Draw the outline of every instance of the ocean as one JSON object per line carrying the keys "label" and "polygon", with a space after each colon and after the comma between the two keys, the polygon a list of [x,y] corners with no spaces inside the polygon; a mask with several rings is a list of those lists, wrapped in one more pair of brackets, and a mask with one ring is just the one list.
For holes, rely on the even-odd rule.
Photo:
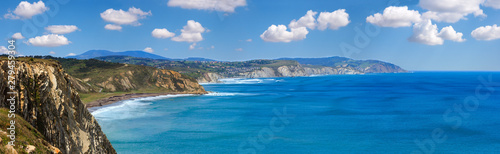
{"label": "ocean", "polygon": [[243,79],[224,79],[223,83],[203,85],[210,94],[204,95],[178,95],[143,98],[124,101],[100,108],[94,108],[93,114],[118,153],[289,153],[480,153],[500,153],[500,72],[415,72],[413,73],[349,75],[337,75],[285,78]]}

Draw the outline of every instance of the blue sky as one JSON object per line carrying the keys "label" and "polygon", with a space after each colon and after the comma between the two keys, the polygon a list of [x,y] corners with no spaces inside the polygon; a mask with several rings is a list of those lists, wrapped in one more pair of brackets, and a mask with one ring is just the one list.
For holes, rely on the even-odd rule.
{"label": "blue sky", "polygon": [[[285,57],[317,57],[342,56],[357,59],[375,59],[390,62],[409,70],[473,70],[477,71],[500,70],[500,31],[495,25],[500,23],[500,0],[442,0],[445,5],[427,0],[376,0],[315,1],[301,0],[284,0],[266,1],[244,0],[229,0],[217,3],[199,4],[186,4],[178,0],[153,0],[149,1],[127,0],[42,0],[43,7],[39,1],[28,0],[26,4],[30,4],[31,11],[20,9],[21,1],[5,1],[0,7],[0,33],[6,40],[19,32],[24,38],[17,41],[18,52],[24,55],[50,55],[64,57],[71,53],[80,54],[88,50],[99,49],[118,51],[153,49],[152,53],[171,58],[201,57],[222,60],[230,60],[271,59]],[[291,31],[290,22],[304,17],[309,10],[316,13],[312,18],[311,27],[296,26],[296,31]],[[140,13],[132,13],[134,19],[129,20],[115,15],[120,9],[130,14],[130,8],[140,9]],[[356,41],[367,29],[380,31],[367,37],[370,41],[356,45]],[[41,36],[50,36],[64,37],[67,41],[52,43]],[[168,33],[162,33],[163,38],[153,37],[153,29],[167,29]],[[70,27],[64,27],[62,32],[50,31],[48,27],[62,30],[56,25],[66,25],[75,26],[76,30]],[[272,25],[288,29],[283,33],[271,33],[272,31],[284,32],[276,29],[271,29]],[[111,30],[104,28],[108,23],[117,26],[122,30]],[[347,45],[356,48],[356,52],[342,52]],[[348,13],[348,24],[341,20]],[[32,27],[36,29],[32,34],[26,27]],[[474,36],[470,33],[481,27]],[[453,31],[446,31],[448,26],[452,26]],[[110,14],[102,16],[109,8]],[[187,36],[181,36],[183,28]],[[321,28],[320,23],[325,23],[326,27]],[[323,11],[325,20],[320,20]],[[432,33],[434,24],[437,33]],[[266,31],[268,35],[261,37]],[[370,15],[373,20],[367,20]],[[416,37],[410,42],[412,36]],[[191,19],[192,23],[187,26]]]}

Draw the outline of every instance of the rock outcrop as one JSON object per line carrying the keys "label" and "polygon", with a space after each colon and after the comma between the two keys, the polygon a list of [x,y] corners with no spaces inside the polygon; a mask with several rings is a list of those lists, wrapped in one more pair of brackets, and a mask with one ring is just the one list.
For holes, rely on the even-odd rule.
{"label": "rock outcrop", "polygon": [[[304,66],[300,65],[290,65],[280,66],[274,69],[269,67],[263,67],[259,69],[248,72],[239,73],[239,76],[232,76],[230,77],[243,78],[260,78],[281,77],[296,77],[301,76],[322,75],[326,75],[349,74],[364,74],[363,72],[351,67],[338,67],[336,68],[319,66],[310,67]],[[203,77],[198,78],[198,82],[203,83],[214,83],[219,82],[218,79],[229,78],[228,76],[223,76],[219,74],[213,73],[205,73]]]}
{"label": "rock outcrop", "polygon": [[[101,130],[100,126],[81,101],[77,91],[71,83],[71,77],[64,72],[61,66],[56,62],[49,60],[36,60],[32,60],[16,61],[15,76],[18,102],[15,103],[17,113],[43,135],[46,141],[57,148],[63,153],[73,154],[84,153],[98,154],[105,153],[116,153],[106,136]],[[0,85],[0,107],[8,107],[9,105],[6,101],[7,97],[8,87],[6,82],[8,77],[7,70],[7,61],[4,59],[0,61],[0,76],[1,80]]]}
{"label": "rock outcrop", "polygon": [[[71,66],[63,66],[74,71],[67,72],[72,76],[68,77],[79,93],[106,92],[129,92],[135,90],[139,91],[150,90],[152,89],[164,92],[176,92],[197,93],[201,94],[206,93],[203,87],[198,84],[196,80],[190,77],[171,70],[161,69],[148,66],[112,63],[94,60],[74,60],[75,63],[79,63],[86,66],[85,67],[75,68]],[[96,66],[91,66],[92,63],[97,63]]]}
{"label": "rock outcrop", "polygon": [[218,80],[224,78],[224,77],[216,73],[212,73],[210,72],[208,73],[204,73],[203,76],[198,79],[198,82],[201,83],[216,83],[220,81]]}

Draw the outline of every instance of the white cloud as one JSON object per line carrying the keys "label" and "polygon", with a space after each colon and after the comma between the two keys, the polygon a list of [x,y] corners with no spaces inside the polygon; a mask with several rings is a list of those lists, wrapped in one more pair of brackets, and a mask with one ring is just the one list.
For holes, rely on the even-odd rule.
{"label": "white cloud", "polygon": [[76,54],[74,53],[70,53],[65,56],[76,56]]}
{"label": "white cloud", "polygon": [[484,4],[484,6],[486,6],[491,7],[496,9],[500,9],[500,0],[486,0]]}
{"label": "white cloud", "polygon": [[152,36],[156,38],[165,38],[174,37],[175,35],[175,33],[170,32],[166,29],[164,28],[162,29],[154,29],[152,32]]}
{"label": "white cloud", "polygon": [[8,54],[8,49],[4,46],[0,46],[0,53],[3,54]]}
{"label": "white cloud", "polygon": [[132,25],[137,26],[141,24],[137,21],[140,19],[146,18],[148,16],[152,15],[151,11],[145,12],[138,8],[132,7],[127,10],[129,11],[125,11],[121,9],[120,10],[116,10],[112,9],[113,8],[108,9],[100,14],[101,18],[106,21],[109,22],[113,23],[117,25]]}
{"label": "white cloud", "polygon": [[281,25],[275,26],[277,25],[272,25],[262,34],[260,36],[264,41],[273,42],[289,42],[294,41],[301,40],[305,39],[307,34],[309,33],[307,29],[305,27],[295,28],[291,29],[291,31],[287,31],[287,27],[285,25]]}
{"label": "white cloud", "polygon": [[472,37],[473,37],[478,40],[484,40],[488,41],[491,40],[500,39],[500,27],[499,27],[495,24],[491,26],[482,26],[477,28],[471,32]]}
{"label": "white cloud", "polygon": [[452,26],[448,26],[443,28],[442,28],[438,36],[444,39],[445,40],[449,40],[457,42],[463,42],[466,40],[462,38],[463,34],[464,33],[456,32]]}
{"label": "white cloud", "polygon": [[243,49],[242,48],[239,48],[235,49],[235,51],[243,51]]}
{"label": "white cloud", "polygon": [[203,40],[201,33],[205,32],[205,29],[200,23],[193,20],[189,20],[187,23],[187,25],[183,27],[183,28],[180,35],[172,38],[173,41],[182,42],[198,42]]}
{"label": "white cloud", "polygon": [[19,4],[13,12],[10,12],[4,15],[4,18],[11,19],[22,19],[20,18],[28,19],[32,18],[32,16],[36,15],[41,14],[49,9],[49,8],[45,6],[44,2],[40,1],[31,3],[24,1],[20,2]]}
{"label": "white cloud", "polygon": [[147,48],[143,49],[143,51],[150,53],[153,53],[155,51],[150,47],[145,47]]}
{"label": "white cloud", "polygon": [[311,10],[310,10],[308,11],[307,11],[306,15],[305,15],[297,20],[293,19],[288,26],[288,27],[292,29],[293,28],[306,27],[310,29],[315,29],[315,28],[317,24],[315,17],[317,14],[318,13]]}
{"label": "white cloud", "polygon": [[110,30],[114,30],[121,31],[122,29],[122,27],[120,25],[108,24],[106,26],[105,24],[105,29]]}
{"label": "white cloud", "polygon": [[164,51],[168,51],[168,48],[164,48]]}
{"label": "white cloud", "polygon": [[438,32],[437,25],[433,25],[431,21],[429,20],[423,22],[417,23],[413,26],[413,34],[409,39],[409,41],[414,42],[430,45],[442,45],[444,41],[442,38],[438,37]]}
{"label": "white cloud", "polygon": [[212,44],[211,49],[214,49],[216,47],[213,45]]}
{"label": "white cloud", "polygon": [[197,44],[195,43],[194,43],[189,46],[189,50],[191,50],[195,49],[195,48]]}
{"label": "white cloud", "polygon": [[22,39],[26,38],[23,36],[22,35],[22,34],[18,32],[18,33],[13,34],[12,37],[14,39],[19,39],[17,40]]}
{"label": "white cloud", "polygon": [[414,10],[408,10],[407,6],[398,7],[394,6],[390,6],[386,8],[385,8],[383,12],[383,14],[377,13],[373,15],[367,17],[366,20],[367,22],[383,27],[409,27],[414,23],[420,22],[421,20],[421,16],[419,12]]}
{"label": "white cloud", "polygon": [[49,54],[53,54],[51,55],[57,54],[53,51],[50,51]]}
{"label": "white cloud", "polygon": [[52,25],[45,28],[45,29],[50,32],[56,34],[65,34],[73,32],[79,29],[78,28],[78,27],[74,25]]}
{"label": "white cloud", "polygon": [[246,42],[252,42],[254,40],[250,39],[247,39]]}
{"label": "white cloud", "polygon": [[462,38],[463,34],[455,31],[452,26],[444,27],[438,34],[438,30],[437,25],[433,24],[432,24],[431,20],[427,20],[422,22],[414,24],[413,29],[413,34],[408,40],[412,42],[423,43],[421,44],[432,45],[442,45],[444,42],[444,40],[451,40],[457,42],[462,42],[466,40]]}
{"label": "white cloud", "polygon": [[327,27],[333,30],[337,30],[338,28],[343,27],[349,24],[350,23],[349,18],[349,14],[345,12],[345,9],[340,9],[333,12],[321,12],[317,20],[318,22],[318,29],[321,30],[325,30]]}
{"label": "white cloud", "polygon": [[431,19],[440,22],[444,22],[453,23],[457,22],[462,19],[468,19],[464,17],[470,14],[474,14],[474,16],[486,17],[486,16],[480,6],[485,0],[420,0],[419,5],[423,8],[429,10],[429,11],[422,14],[424,19]]}
{"label": "white cloud", "polygon": [[67,44],[71,43],[67,38],[62,35],[52,34],[48,34],[50,35],[46,35],[38,36],[34,38],[30,38],[28,41],[28,43],[34,46],[51,47],[55,47],[65,45],[69,45]]}
{"label": "white cloud", "polygon": [[[0,46],[0,54],[9,54],[9,52],[8,48],[7,48],[4,46]],[[18,56],[22,56],[24,55],[19,55],[19,52],[18,52],[14,50],[12,51],[11,50],[11,54],[13,51],[13,53]]]}
{"label": "white cloud", "polygon": [[246,0],[169,0],[168,5],[168,6],[173,7],[180,7],[186,9],[190,9],[209,10],[213,10],[217,11],[230,12],[230,13],[234,12],[235,8],[239,7],[246,6]]}

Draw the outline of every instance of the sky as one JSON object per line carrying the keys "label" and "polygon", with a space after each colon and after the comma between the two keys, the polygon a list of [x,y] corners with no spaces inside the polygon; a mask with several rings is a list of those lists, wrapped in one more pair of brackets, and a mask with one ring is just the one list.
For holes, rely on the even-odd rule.
{"label": "sky", "polygon": [[500,0],[335,0],[280,0],[268,1],[246,0],[151,0],[147,1],[131,0],[39,0],[17,1],[4,1],[0,7],[0,34],[6,43],[0,44],[0,52],[6,52],[7,40],[11,38],[17,39],[16,47],[19,55],[50,55],[58,57],[81,54],[89,50],[108,50],[117,52],[135,50],[140,50],[170,58],[200,57],[219,60],[234,61],[257,59],[272,59],[286,57],[293,57],[309,58],[339,56],[362,60],[369,59],[381,60],[398,65],[407,70],[422,71],[500,71],[500,19]]}

